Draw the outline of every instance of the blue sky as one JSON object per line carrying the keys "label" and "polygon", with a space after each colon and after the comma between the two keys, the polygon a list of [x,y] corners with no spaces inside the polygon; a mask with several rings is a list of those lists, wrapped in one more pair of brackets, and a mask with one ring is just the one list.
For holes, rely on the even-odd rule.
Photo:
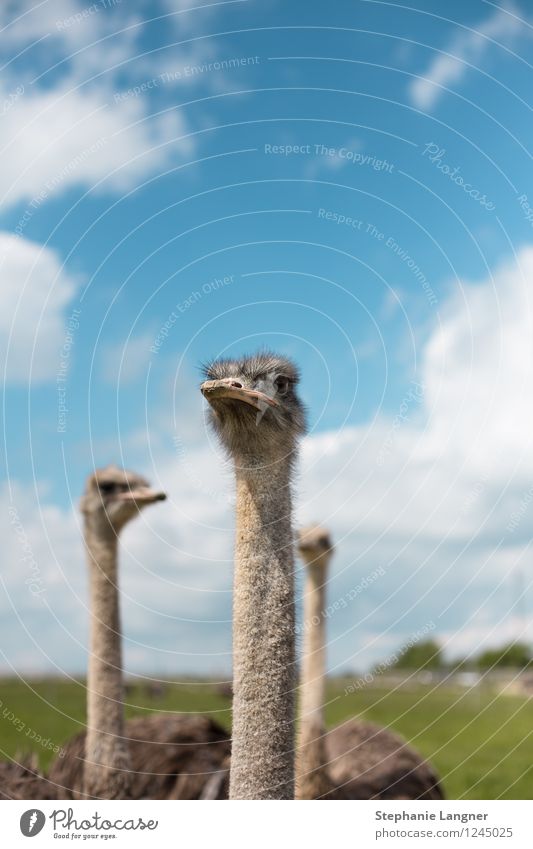
{"label": "blue sky", "polygon": [[[123,536],[123,591],[127,669],[158,674],[227,673],[230,665],[232,474],[205,427],[198,368],[203,360],[267,345],[294,357],[301,366],[310,426],[297,483],[297,519],[328,523],[338,544],[328,597],[342,599],[379,565],[386,573],[330,619],[329,665],[333,671],[367,667],[430,622],[450,657],[515,637],[528,638],[532,453],[529,434],[531,415],[533,224],[530,154],[533,23],[527,4],[350,2],[324,3],[238,2],[27,2],[2,5],[2,175],[0,179],[0,272],[5,299],[0,324],[4,379],[3,574],[0,666],[7,672],[78,672],[86,667],[86,584],[76,503],[91,467],[114,461],[142,471],[170,492],[169,503],[146,512]],[[27,589],[37,576],[41,594]]]}

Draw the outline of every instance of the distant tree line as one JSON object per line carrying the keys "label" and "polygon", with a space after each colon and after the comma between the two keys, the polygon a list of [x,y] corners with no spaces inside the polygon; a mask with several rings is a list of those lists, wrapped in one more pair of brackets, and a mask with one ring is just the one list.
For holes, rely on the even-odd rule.
{"label": "distant tree line", "polygon": [[475,655],[449,662],[445,660],[439,643],[431,638],[414,644],[401,653],[393,664],[389,664],[389,669],[404,670],[419,670],[462,671],[475,670],[484,671],[494,668],[515,668],[524,669],[533,665],[533,653],[531,647],[525,643],[513,642],[498,648],[485,650]]}

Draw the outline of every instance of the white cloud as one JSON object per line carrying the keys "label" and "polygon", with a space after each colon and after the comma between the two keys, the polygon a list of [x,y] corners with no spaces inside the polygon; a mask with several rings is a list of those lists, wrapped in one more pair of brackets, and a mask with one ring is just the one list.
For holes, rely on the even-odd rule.
{"label": "white cloud", "polygon": [[71,0],[58,0],[55,4],[41,3],[37,10],[35,0],[6,0],[0,8],[0,27],[2,31],[3,43],[13,49],[26,44],[31,44],[46,36],[55,29],[56,20],[72,15],[77,9],[77,4]]}
{"label": "white cloud", "polygon": [[12,481],[10,487],[5,483],[0,490],[0,519],[4,552],[0,600],[2,627],[5,637],[2,642],[4,660],[1,665],[7,670],[10,662],[18,669],[30,674],[43,670],[60,672],[69,667],[69,655],[63,656],[64,632],[57,624],[62,622],[67,629],[76,631],[78,639],[83,636],[84,623],[70,600],[72,592],[82,595],[85,590],[83,573],[80,569],[75,521],[68,511],[61,510],[48,502],[45,492]]}
{"label": "white cloud", "polygon": [[431,414],[431,426],[428,436],[428,453],[438,456],[439,449],[453,454],[478,475],[486,471],[502,480],[514,473],[527,481],[533,471],[533,447],[528,435],[533,413],[533,396],[531,389],[533,378],[533,247],[524,247],[513,262],[508,262],[497,268],[491,279],[482,285],[466,284],[451,298],[442,314],[442,327],[434,333],[426,351],[423,381],[427,384],[427,401]]}
{"label": "white cloud", "polygon": [[[15,73],[14,67],[18,53],[22,48],[25,60],[37,75],[46,72],[58,61],[63,66],[62,70],[75,75],[83,66],[87,69],[92,66],[93,72],[102,71],[114,62],[127,58],[127,52],[133,45],[139,34],[141,19],[124,0],[95,0],[88,2],[81,0],[59,0],[40,2],[33,0],[7,0],[0,6],[0,26],[4,48],[8,47],[13,59],[5,66],[8,77]],[[33,53],[32,48],[42,41],[46,46],[46,55]],[[108,61],[98,66],[97,59]]]}
{"label": "white cloud", "polygon": [[[63,0],[56,4],[27,4],[18,10],[24,15],[17,19],[10,4],[2,10],[0,21],[4,26],[5,43],[14,50],[25,50],[23,68],[15,61],[6,68],[0,93],[5,97],[20,91],[3,115],[2,175],[0,193],[4,207],[23,201],[44,203],[52,196],[74,185],[92,188],[97,183],[99,191],[122,191],[136,186],[139,181],[171,162],[177,162],[193,148],[190,139],[175,140],[188,133],[184,118],[177,109],[164,115],[151,115],[151,101],[148,93],[121,99],[114,98],[120,91],[138,82],[138,63],[132,61],[138,52],[137,41],[142,31],[137,16],[117,4],[110,7]],[[44,38],[46,52],[30,47]],[[94,12],[78,20],[76,16],[94,7]]]}
{"label": "white cloud", "polygon": [[[0,194],[7,205],[23,200],[27,202],[26,212],[35,210],[50,198],[74,185],[91,187],[99,183],[97,191],[126,190],[176,155],[176,144],[171,142],[184,133],[184,125],[178,113],[152,118],[146,116],[141,99],[135,98],[115,104],[100,93],[84,94],[56,89],[49,93],[29,94],[22,97],[4,118],[5,137],[9,139],[3,151],[3,166],[0,181]],[[181,142],[181,154],[190,149],[188,142]]]}
{"label": "white cloud", "polygon": [[[532,345],[533,247],[524,247],[513,262],[504,264],[483,282],[463,284],[448,301],[422,354],[423,397],[406,390],[407,403],[400,417],[381,418],[372,424],[312,435],[305,440],[297,491],[298,520],[319,520],[331,527],[337,548],[327,594],[331,603],[344,598],[379,565],[385,573],[329,618],[329,665],[334,670],[366,667],[406,641],[429,622],[450,656],[530,635],[524,612],[533,599],[531,589],[520,602],[518,586],[525,585],[533,514],[533,459],[530,436],[533,357]],[[176,430],[167,391],[166,414],[149,422],[154,452],[148,476],[169,490],[170,501],[146,511],[125,533],[121,550],[128,669],[157,669],[166,673],[229,670],[233,483],[231,469],[205,429],[198,397],[192,403],[192,377],[176,393]],[[74,513],[59,511],[44,493],[41,502],[48,543],[32,493],[21,489],[14,498],[48,583],[58,619],[83,644],[86,620],[83,557]],[[51,669],[51,662],[81,669],[86,656],[73,637],[66,637],[52,617],[34,615],[11,528],[5,528],[7,579],[16,608],[24,615],[44,654],[29,654],[27,637],[11,643],[10,658],[23,668]],[[146,450],[140,438],[127,463],[135,465]],[[183,441],[172,453],[168,446],[175,431]],[[80,591],[77,600],[66,582],[71,579]]]}
{"label": "white cloud", "polygon": [[[228,4],[204,4],[185,2],[170,4],[167,22],[185,42],[176,50],[147,51],[141,39],[144,29],[142,11],[149,20],[155,9],[148,3],[133,9],[123,0],[107,4],[70,0],[40,3],[27,0],[21,3],[8,2],[0,8],[0,27],[4,45],[14,58],[4,68],[0,89],[0,99],[9,104],[2,116],[2,176],[0,180],[0,197],[4,208],[22,202],[45,201],[75,185],[101,192],[122,192],[136,187],[140,181],[190,156],[196,143],[183,113],[176,108],[162,114],[154,112],[154,98],[170,94],[177,85],[202,85],[212,91],[226,90],[233,72],[210,71],[204,66],[215,57],[216,47],[212,38],[186,41],[197,34],[202,25],[227,8]],[[204,72],[183,74],[186,65],[204,67]],[[172,75],[182,72],[178,83]],[[134,88],[147,86],[135,95]]]}
{"label": "white cloud", "polygon": [[409,86],[410,99],[419,109],[430,110],[448,87],[459,84],[470,68],[479,66],[489,49],[499,46],[512,47],[518,39],[528,33],[524,21],[515,5],[508,3],[494,11],[478,24],[470,29],[461,28],[446,47],[436,55],[422,75],[412,80]]}
{"label": "white cloud", "polygon": [[57,253],[53,250],[12,234],[0,232],[0,274],[2,293],[2,309],[0,313],[0,360],[6,363],[6,376],[9,383],[27,381],[30,377],[34,381],[51,380],[58,371],[61,350],[66,336],[65,310],[77,290],[76,281],[64,269]]}
{"label": "white cloud", "polygon": [[[533,383],[533,250],[529,246],[519,252],[514,263],[504,263],[486,282],[459,285],[441,313],[440,320],[423,353],[422,382],[424,386],[423,406],[413,400],[398,420],[386,421],[311,438],[305,446],[301,517],[306,521],[317,519],[330,523],[339,542],[335,570],[329,590],[333,599],[341,597],[363,576],[380,564],[388,573],[375,588],[382,606],[374,612],[375,594],[368,601],[363,593],[356,606],[332,618],[332,662],[341,667],[350,663],[350,635],[353,628],[353,648],[365,646],[377,626],[396,631],[398,643],[431,618],[446,641],[456,628],[460,634],[450,643],[449,652],[476,647],[469,638],[483,630],[485,620],[492,622],[488,643],[503,642],[515,626],[508,624],[516,619],[514,577],[523,566],[533,514],[531,486],[533,455],[529,433],[533,410],[531,387]],[[366,647],[363,658],[379,658],[380,640],[372,648]],[[518,522],[510,531],[509,522],[514,515]]]}

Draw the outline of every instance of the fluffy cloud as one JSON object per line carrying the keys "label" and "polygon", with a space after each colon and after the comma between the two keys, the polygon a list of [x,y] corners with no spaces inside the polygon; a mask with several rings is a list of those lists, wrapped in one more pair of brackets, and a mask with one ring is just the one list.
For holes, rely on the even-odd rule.
{"label": "fluffy cloud", "polygon": [[516,476],[528,481],[533,471],[533,449],[528,434],[533,412],[533,397],[531,390],[533,375],[533,248],[527,247],[519,251],[515,260],[506,262],[482,285],[468,284],[458,290],[446,306],[441,327],[434,333],[426,351],[424,377],[427,388],[427,402],[431,415],[431,428],[428,434],[428,452],[438,457],[439,449],[447,454],[451,452],[479,476],[486,473],[501,480]]}
{"label": "fluffy cloud", "polygon": [[19,203],[41,203],[75,185],[98,192],[120,192],[130,190],[155,173],[183,161],[194,149],[195,139],[182,112],[175,108],[158,115],[154,108],[154,95],[169,94],[173,106],[175,85],[201,86],[213,91],[227,91],[228,79],[221,72],[184,73],[187,66],[203,68],[217,56],[213,39],[187,40],[215,16],[228,4],[208,4],[204,9],[193,3],[168,4],[167,24],[184,43],[177,49],[147,51],[142,41],[144,26],[140,11],[149,19],[155,10],[147,3],[134,8],[121,1],[85,3],[81,0],[61,0],[36,4],[31,0],[20,3],[7,2],[0,9],[0,23],[4,47],[14,59],[6,63],[0,87],[0,100],[5,104],[2,111],[3,145],[0,195],[4,209]]}
{"label": "fluffy cloud", "polygon": [[0,358],[6,365],[6,377],[8,382],[26,382],[31,377],[32,381],[51,380],[58,370],[60,355],[67,331],[64,311],[76,292],[76,282],[64,269],[58,255],[53,250],[12,234],[0,232],[0,275],[2,286],[2,309],[0,313]]}
{"label": "fluffy cloud", "polygon": [[[47,93],[24,94],[3,118],[6,145],[3,152],[3,164],[0,192],[6,205],[26,200],[30,212],[52,197],[74,185],[94,187],[96,191],[127,190],[152,171],[175,157],[177,146],[173,141],[184,133],[184,123],[178,113],[151,118],[147,116],[142,98],[133,98],[114,104],[112,91],[81,92],[56,88]],[[180,142],[181,155],[191,147],[188,142]]]}
{"label": "fluffy cloud", "polygon": [[519,38],[524,36],[526,29],[520,12],[514,4],[508,2],[493,12],[471,29],[460,29],[451,41],[431,62],[425,72],[410,83],[409,90],[410,99],[419,109],[430,110],[450,85],[458,84],[470,68],[480,64],[490,48],[500,45],[508,47],[513,45]]}
{"label": "fluffy cloud", "polygon": [[[23,49],[25,62],[20,69],[16,61],[7,66],[0,92],[7,105],[3,112],[3,164],[0,191],[4,207],[24,201],[41,203],[73,185],[95,187],[97,191],[121,191],[134,187],[139,181],[170,162],[177,161],[191,150],[191,140],[180,138],[188,133],[183,116],[176,110],[164,115],[152,115],[149,92],[120,98],[121,91],[137,83],[140,68],[150,77],[150,62],[131,62],[138,52],[137,41],[142,31],[138,17],[116,4],[84,4],[70,0],[54,4],[27,4],[16,11],[10,3],[0,12],[0,23],[5,25],[4,42],[13,51]],[[43,43],[47,44],[45,53],[38,48]]]}
{"label": "fluffy cloud", "polygon": [[[452,652],[471,650],[481,643],[480,634],[493,645],[503,641],[517,624],[523,604],[517,590],[527,557],[533,511],[533,455],[529,433],[533,404],[530,388],[533,383],[533,336],[532,329],[533,251],[527,246],[484,282],[459,285],[441,313],[440,322],[429,339],[422,356],[423,402],[418,398],[421,390],[406,386],[405,401],[393,420],[315,437],[305,444],[304,459],[302,518],[307,521],[317,518],[331,525],[338,540],[336,564],[329,591],[333,599],[345,597],[357,580],[379,565],[386,571],[367,599],[363,593],[356,606],[332,618],[332,660],[337,666],[353,665],[350,646],[357,650],[393,626],[398,644],[430,619]],[[375,650],[362,652],[364,657],[375,656]]]}
{"label": "fluffy cloud", "polygon": [[[462,284],[450,298],[422,354],[422,383],[408,385],[398,415],[367,425],[311,435],[304,442],[297,500],[298,521],[318,520],[331,527],[337,548],[327,592],[329,604],[342,600],[329,619],[329,663],[331,670],[361,669],[410,640],[424,626],[430,626],[451,657],[515,637],[532,638],[533,634],[524,613],[530,593],[521,598],[533,519],[533,458],[530,447],[532,343],[533,248],[527,247],[484,282]],[[147,475],[169,490],[170,501],[147,510],[123,535],[122,576],[127,667],[132,670],[153,669],[167,673],[228,671],[230,661],[231,563],[234,495],[231,470],[205,428],[199,405],[182,406],[187,393],[179,393],[175,419],[162,418],[157,425],[166,438],[152,440],[154,468]],[[61,511],[47,499],[18,488],[0,511],[5,520],[11,503],[18,510],[45,580],[53,615],[38,609],[23,580],[28,571],[13,524],[6,528],[5,584],[15,611],[5,621],[21,638],[10,642],[9,660],[23,670],[66,668],[81,669],[85,662],[85,570],[75,511]],[[363,590],[353,592],[379,566],[382,573]],[[172,455],[168,449],[168,433],[181,436]],[[17,619],[19,614],[38,645],[35,649]]]}

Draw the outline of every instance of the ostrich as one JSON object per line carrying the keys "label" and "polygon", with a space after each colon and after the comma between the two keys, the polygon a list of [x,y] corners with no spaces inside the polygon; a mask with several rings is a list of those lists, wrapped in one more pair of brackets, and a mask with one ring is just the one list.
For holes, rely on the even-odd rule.
{"label": "ostrich", "polygon": [[291,525],[291,478],[296,458],[298,437],[304,432],[304,412],[296,394],[299,373],[290,361],[267,351],[238,360],[217,360],[206,368],[201,390],[210,405],[210,422],[234,464],[236,481],[236,535],[234,591],[233,640],[234,688],[230,799],[294,799],[294,698],[295,686],[294,579],[293,539]]}
{"label": "ostrich", "polygon": [[306,567],[303,622],[304,634],[301,692],[301,716],[297,764],[297,799],[444,799],[438,778],[430,765],[426,762],[399,736],[374,724],[353,720],[345,722],[326,734],[323,717],[325,666],[325,589],[329,563],[334,549],[328,531],[316,524],[300,531],[298,548]]}
{"label": "ostrich", "polygon": [[0,800],[47,799],[55,798],[53,785],[39,772],[36,755],[29,756],[17,756],[14,760],[0,762]]}
{"label": "ostrich", "polygon": [[110,466],[89,477],[81,508],[84,517],[85,539],[90,577],[91,633],[88,678],[87,733],[80,733],[67,744],[62,757],[55,760],[48,776],[57,788],[56,797],[76,798],[91,797],[111,799],[146,798],[223,798],[229,752],[229,742],[226,732],[208,717],[152,715],[124,722],[123,683],[117,559],[118,537],[123,527],[147,505],[165,499],[165,495],[150,488],[146,480],[137,474]]}

